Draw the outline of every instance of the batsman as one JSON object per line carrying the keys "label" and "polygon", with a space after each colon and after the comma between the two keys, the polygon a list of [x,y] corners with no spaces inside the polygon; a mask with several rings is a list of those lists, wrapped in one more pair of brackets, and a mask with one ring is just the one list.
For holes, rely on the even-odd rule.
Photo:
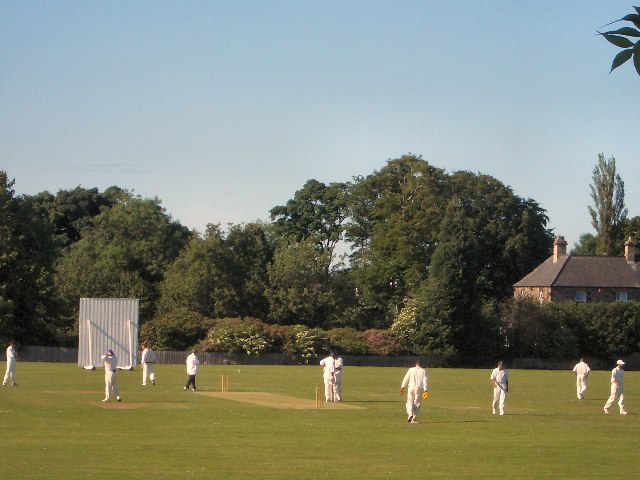
{"label": "batsman", "polygon": [[320,365],[323,370],[323,376],[325,391],[325,402],[332,402],[336,401],[336,362],[334,356],[334,352],[330,352],[330,355],[320,361]]}

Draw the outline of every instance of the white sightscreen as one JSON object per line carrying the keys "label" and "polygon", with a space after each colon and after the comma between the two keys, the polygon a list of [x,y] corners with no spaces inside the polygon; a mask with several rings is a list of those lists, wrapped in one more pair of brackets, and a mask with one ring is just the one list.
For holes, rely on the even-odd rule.
{"label": "white sightscreen", "polygon": [[99,367],[103,365],[101,358],[109,348],[113,350],[118,359],[118,368],[133,368],[137,365],[138,337],[138,323],[139,299],[105,298],[81,298],[79,309],[79,332],[78,367]]}

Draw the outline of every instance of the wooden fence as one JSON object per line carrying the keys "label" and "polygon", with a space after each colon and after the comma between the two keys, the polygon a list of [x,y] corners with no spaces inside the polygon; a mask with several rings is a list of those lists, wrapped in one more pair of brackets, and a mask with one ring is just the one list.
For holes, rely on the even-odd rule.
{"label": "wooden fence", "polygon": [[[242,354],[231,354],[223,352],[200,352],[198,356],[202,364],[209,365],[296,365],[305,363],[284,354],[270,353],[257,356]],[[78,348],[26,346],[18,350],[18,360],[28,362],[45,362],[78,363]],[[411,367],[415,363],[416,356],[401,356],[395,357],[342,355],[346,366]],[[506,361],[508,368],[521,369],[554,370],[572,369],[578,359],[567,360],[528,358],[519,358]],[[186,351],[157,351],[156,364],[184,364],[190,352]],[[587,357],[586,360],[593,370],[610,370],[614,365],[616,359],[605,360]],[[640,369],[640,353],[637,352],[624,357],[627,367],[634,370]],[[318,365],[321,357],[309,358],[308,364]],[[3,349],[0,353],[0,361],[7,360]],[[142,355],[140,351],[138,358]]]}
{"label": "wooden fence", "polygon": [[[258,356],[243,354],[231,354],[223,352],[199,352],[198,357],[203,365],[296,365],[305,363],[286,355],[275,353],[269,353]],[[45,362],[78,363],[78,348],[52,347],[26,346],[18,350],[18,360],[26,362]],[[415,360],[414,356],[406,357],[356,356],[342,355],[345,364],[351,366],[410,367]],[[184,364],[190,351],[156,351],[156,364]],[[309,358],[309,364],[318,364],[321,357]],[[0,354],[0,360],[7,360],[3,350]],[[141,357],[140,351],[137,359]]]}

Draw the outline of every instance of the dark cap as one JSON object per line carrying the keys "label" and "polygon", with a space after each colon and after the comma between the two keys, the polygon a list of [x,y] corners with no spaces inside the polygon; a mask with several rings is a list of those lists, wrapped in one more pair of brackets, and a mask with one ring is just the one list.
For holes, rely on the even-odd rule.
{"label": "dark cap", "polygon": [[113,350],[109,349],[108,351],[107,349],[107,353],[108,355],[112,355],[114,354]]}

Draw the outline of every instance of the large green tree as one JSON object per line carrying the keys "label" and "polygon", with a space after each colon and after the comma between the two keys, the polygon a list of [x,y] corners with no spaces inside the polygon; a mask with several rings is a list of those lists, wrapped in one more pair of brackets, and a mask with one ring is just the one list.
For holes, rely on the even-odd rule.
{"label": "large green tree", "polygon": [[451,240],[447,233],[451,230],[444,221],[447,209],[456,208],[464,213],[465,225],[473,234],[479,260],[477,269],[467,272],[473,279],[480,299],[501,299],[512,295],[512,285],[530,271],[548,256],[553,238],[546,227],[548,219],[544,210],[533,200],[520,198],[508,187],[491,176],[462,171],[449,175],[418,157],[408,155],[389,162],[384,169],[366,178],[357,179],[353,187],[350,202],[350,222],[347,228],[347,238],[355,248],[351,266],[361,308],[386,315],[387,319],[394,317],[403,307],[406,299],[414,294],[431,275],[432,259],[437,246]]}
{"label": "large green tree", "polygon": [[46,211],[56,227],[56,234],[60,239],[62,246],[67,246],[79,240],[81,230],[90,225],[93,218],[100,214],[101,210],[112,206],[117,202],[118,194],[124,191],[117,187],[111,187],[101,194],[97,188],[88,189],[79,186],[71,190],[59,190],[55,196],[47,191],[34,195],[34,201]]}
{"label": "large green tree", "polygon": [[311,178],[302,188],[296,192],[293,199],[289,200],[284,206],[277,206],[271,209],[270,213],[273,224],[273,233],[280,239],[300,241],[311,240],[321,248],[333,255],[336,245],[343,239],[344,224],[347,217],[347,199],[348,183],[332,183],[328,185]]}
{"label": "large green tree", "polygon": [[277,246],[272,264],[268,268],[269,286],[266,293],[270,305],[269,322],[288,325],[300,324],[309,327],[328,327],[330,318],[335,305],[335,298],[332,290],[328,268],[331,259],[329,253],[320,249],[313,241],[306,241],[298,242],[293,241]]}
{"label": "large green tree", "polygon": [[166,313],[177,309],[190,310],[208,318],[247,317],[266,318],[268,311],[268,302],[265,295],[267,284],[267,266],[272,257],[271,248],[261,225],[255,224],[232,226],[226,235],[219,226],[209,224],[204,237],[194,236],[186,247],[168,269],[161,287],[160,313]]}
{"label": "large green tree", "polygon": [[0,339],[5,340],[14,339],[19,342],[40,345],[46,345],[55,341],[60,332],[59,328],[52,275],[57,249],[54,239],[54,226],[43,211],[27,196],[15,197],[14,180],[9,180],[5,171],[0,171]]}
{"label": "large green tree", "polygon": [[347,228],[347,238],[353,246],[355,252],[351,257],[351,265],[360,300],[367,309],[378,312],[386,317],[389,323],[402,307],[407,293],[418,286],[426,277],[429,264],[435,247],[446,198],[446,173],[415,155],[405,155],[398,159],[390,160],[382,170],[367,177],[356,179],[350,198],[350,222]]}
{"label": "large green tree", "polygon": [[624,202],[624,183],[616,170],[616,162],[614,157],[606,159],[601,152],[598,156],[598,161],[593,171],[592,183],[590,187],[593,206],[588,206],[593,228],[596,232],[598,241],[597,253],[603,255],[616,255],[616,240],[619,235],[621,226],[626,218],[627,212]]}
{"label": "large green tree", "polygon": [[111,208],[103,209],[81,233],[81,239],[74,243],[59,261],[56,282],[60,293],[66,303],[67,322],[75,322],[79,297],[128,297],[140,299],[140,313],[142,321],[152,318],[159,294],[159,285],[169,264],[175,259],[190,237],[192,233],[169,216],[161,206],[159,199],[144,199],[128,193],[121,196]]}
{"label": "large green tree", "polygon": [[[477,276],[476,281],[479,297],[484,301],[490,299],[502,299],[512,296],[514,283],[532,270],[544,259],[548,256],[552,243],[552,235],[546,227],[548,220],[546,213],[535,201],[516,196],[511,188],[491,176],[463,171],[453,173],[450,178],[450,199],[447,208],[448,215],[454,212],[463,219],[474,236],[479,260],[478,271],[468,272]],[[439,243],[447,242],[458,234],[452,229],[451,221],[443,221],[440,227]]]}

